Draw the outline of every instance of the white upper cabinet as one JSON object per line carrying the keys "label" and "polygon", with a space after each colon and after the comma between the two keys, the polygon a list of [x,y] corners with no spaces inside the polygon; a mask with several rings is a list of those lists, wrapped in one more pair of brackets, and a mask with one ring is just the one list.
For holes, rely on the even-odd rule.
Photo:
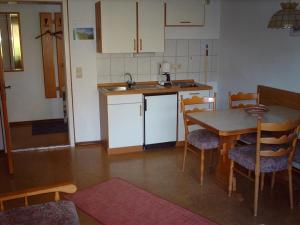
{"label": "white upper cabinet", "polygon": [[128,0],[103,0],[103,1],[96,3],[96,20],[97,42],[97,51],[103,53],[128,53],[151,52],[164,52],[164,9],[162,0],[141,0],[137,2]]}
{"label": "white upper cabinet", "polygon": [[138,32],[139,40],[139,52],[164,52],[164,13],[163,2],[159,0],[151,0],[153,1],[145,0],[140,0],[138,4],[138,14],[139,34]]}
{"label": "white upper cabinet", "polygon": [[166,26],[204,26],[205,24],[205,1],[203,0],[166,0],[165,6],[166,8],[165,22]]}
{"label": "white upper cabinet", "polygon": [[[125,53],[132,52],[136,51],[137,47],[137,40],[136,33],[137,35],[136,18],[136,2],[120,0],[121,1],[101,1],[100,18],[98,16],[97,21],[98,25],[100,26],[102,43],[102,53]],[[98,26],[97,31],[98,33]]]}

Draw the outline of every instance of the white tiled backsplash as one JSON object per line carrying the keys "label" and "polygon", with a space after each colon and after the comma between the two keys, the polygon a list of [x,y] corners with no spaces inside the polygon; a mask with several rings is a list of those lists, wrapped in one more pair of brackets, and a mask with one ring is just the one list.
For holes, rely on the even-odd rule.
{"label": "white tiled backsplash", "polygon": [[97,69],[98,83],[119,82],[124,82],[124,73],[131,73],[135,81],[154,81],[159,80],[160,72],[159,67],[162,62],[169,62],[172,68],[171,75],[171,79],[181,80],[182,79],[193,79],[199,82],[203,82],[205,74],[205,46],[208,45],[208,57],[207,72],[209,81],[213,81],[217,79],[218,61],[218,40],[177,40],[174,39],[170,40],[165,40],[165,53],[159,53],[129,54],[97,54]]}

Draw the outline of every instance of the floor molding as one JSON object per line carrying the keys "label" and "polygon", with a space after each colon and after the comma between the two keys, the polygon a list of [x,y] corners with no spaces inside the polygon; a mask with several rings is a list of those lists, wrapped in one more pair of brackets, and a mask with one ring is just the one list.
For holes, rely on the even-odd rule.
{"label": "floor molding", "polygon": [[46,151],[59,150],[66,149],[72,147],[69,145],[60,145],[58,146],[54,146],[40,147],[28,148],[20,149],[16,149],[12,150],[13,153],[18,152],[34,151]]}
{"label": "floor molding", "polygon": [[26,126],[30,126],[33,124],[31,123],[40,122],[45,122],[45,123],[49,122],[49,123],[53,122],[57,122],[64,121],[64,118],[60,118],[58,119],[52,119],[38,120],[28,121],[12,122],[9,123],[10,127],[15,127]]}
{"label": "floor molding", "polygon": [[95,140],[97,141],[93,141],[81,142],[77,142],[76,141],[75,146],[83,146],[90,145],[103,144],[103,141],[99,140]]}

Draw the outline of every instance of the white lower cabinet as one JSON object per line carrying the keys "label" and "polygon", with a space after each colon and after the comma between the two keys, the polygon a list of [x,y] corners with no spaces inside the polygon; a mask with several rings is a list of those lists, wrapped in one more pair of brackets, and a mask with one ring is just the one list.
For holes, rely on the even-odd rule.
{"label": "white lower cabinet", "polygon": [[109,142],[108,140],[109,149],[116,148],[135,146],[142,146],[143,144],[143,107],[143,99],[141,94],[134,94],[130,95],[120,95],[108,96],[108,130]]}
{"label": "white lower cabinet", "polygon": [[[180,103],[182,96],[185,100],[185,98],[190,98],[194,96],[209,96],[209,90],[202,90],[200,91],[186,91],[178,92],[178,124],[177,137],[177,141],[184,141],[185,139],[185,130],[184,125],[183,114]],[[191,126],[190,129],[191,130],[199,129],[200,126],[194,125],[196,126]],[[209,107],[209,105],[204,105],[200,107]],[[193,108],[193,106],[190,107]],[[199,107],[198,105],[197,107]]]}
{"label": "white lower cabinet", "polygon": [[[144,146],[144,111],[143,94],[131,94],[129,95],[111,95],[107,97],[107,107],[108,147],[111,151],[115,148],[120,148],[136,146]],[[169,109],[167,112],[172,112],[172,116],[168,113],[164,119],[163,116],[163,108],[170,104],[173,102],[173,96],[176,103],[176,96],[176,95],[155,96],[147,97],[149,101],[148,108],[149,106],[148,112],[146,111],[147,116],[150,122],[150,110],[152,113],[150,106],[153,105],[152,107],[157,106],[161,114],[153,114],[153,118],[151,123],[147,123],[148,119],[146,121],[147,129],[147,138],[149,135],[149,138],[145,140],[145,144],[159,143],[174,140],[175,142],[176,126],[176,113],[178,112],[177,131],[177,141],[184,141],[185,137],[183,114],[180,105],[181,97],[186,98],[190,98],[194,96],[209,96],[209,90],[202,90],[198,91],[184,91],[178,92],[178,110],[177,112],[175,103],[175,108]],[[167,140],[161,139],[166,136],[166,129],[170,132],[174,130],[174,135],[170,133],[173,138]],[[166,103],[161,106],[160,101],[164,98],[172,98],[172,101],[168,99],[168,104]],[[175,122],[166,123],[171,119],[171,117],[175,119]],[[199,129],[199,125],[191,128],[194,129]],[[162,129],[153,129],[151,128],[158,128],[162,125]],[[209,105],[204,105],[201,107],[209,107]],[[153,100],[153,104],[149,104],[152,103],[149,99]],[[163,122],[159,121],[160,117]],[[150,132],[154,130],[156,132]]]}

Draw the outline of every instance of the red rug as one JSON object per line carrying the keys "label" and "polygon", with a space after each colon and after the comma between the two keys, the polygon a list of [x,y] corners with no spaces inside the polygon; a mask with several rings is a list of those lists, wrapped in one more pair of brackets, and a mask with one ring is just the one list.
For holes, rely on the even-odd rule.
{"label": "red rug", "polygon": [[81,210],[97,220],[97,221],[106,225],[216,225],[216,223],[210,221],[190,211],[147,192],[119,178],[113,178],[113,179],[77,192],[75,194],[66,196],[66,198],[72,200],[76,205]]}

